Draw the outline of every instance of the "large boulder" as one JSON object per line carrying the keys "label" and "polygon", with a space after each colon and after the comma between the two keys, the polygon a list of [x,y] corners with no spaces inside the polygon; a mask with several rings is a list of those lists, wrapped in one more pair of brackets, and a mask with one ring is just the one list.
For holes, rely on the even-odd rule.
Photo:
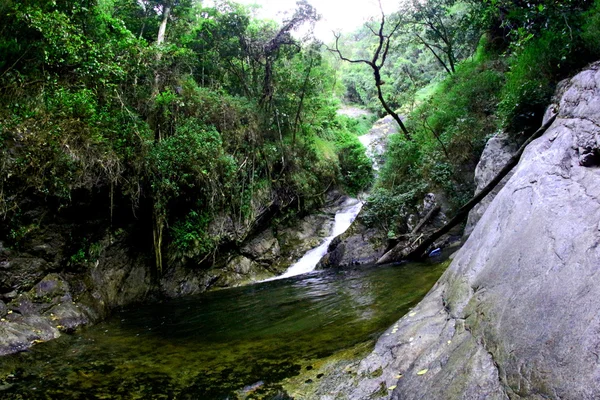
{"label": "large boulder", "polygon": [[[571,79],[560,101],[557,119],[544,135],[529,145],[510,179],[493,200],[447,271],[423,301],[384,335],[373,352],[357,366],[357,373],[348,379],[341,379],[323,398],[367,398],[376,392],[382,398],[405,399],[506,399],[510,398],[595,399],[600,397],[600,369],[597,364],[600,347],[600,285],[596,280],[600,270],[600,96],[600,62]],[[381,371],[375,376],[367,373],[375,369]]]}
{"label": "large boulder", "polygon": [[360,218],[357,218],[346,232],[334,239],[328,248],[328,252],[318,264],[318,269],[323,269],[353,265],[374,264],[383,254],[385,249],[386,243],[385,233],[378,229],[367,227]]}
{"label": "large boulder", "polygon": [[[498,173],[507,163],[510,158],[515,154],[519,147],[518,141],[513,137],[504,132],[500,132],[494,136],[487,142],[475,171],[475,181],[476,187],[475,194],[479,193]],[[513,172],[511,171],[493,190],[470,211],[464,231],[465,236],[470,235],[478,222],[493,199],[510,178]]]}
{"label": "large boulder", "polygon": [[[147,261],[143,255],[131,253],[124,239],[116,240],[109,235],[97,244],[100,251],[95,261],[89,260],[80,265],[71,265],[60,273],[54,272],[47,273],[48,266],[61,264],[62,247],[55,250],[55,246],[66,246],[49,240],[44,241],[47,231],[40,231],[39,236],[33,237],[32,242],[47,243],[46,245],[35,245],[33,254],[2,250],[4,259],[0,264],[0,288],[13,290],[1,294],[0,309],[0,355],[26,350],[34,344],[59,337],[62,332],[72,332],[81,327],[105,318],[114,308],[144,300],[154,288],[151,274],[147,267]],[[50,237],[59,236],[58,232]],[[47,259],[37,258],[42,256]]]}
{"label": "large boulder", "polygon": [[270,227],[251,240],[241,248],[241,254],[255,260],[270,263],[277,259],[280,255],[281,251],[279,243],[273,234],[273,231]]}

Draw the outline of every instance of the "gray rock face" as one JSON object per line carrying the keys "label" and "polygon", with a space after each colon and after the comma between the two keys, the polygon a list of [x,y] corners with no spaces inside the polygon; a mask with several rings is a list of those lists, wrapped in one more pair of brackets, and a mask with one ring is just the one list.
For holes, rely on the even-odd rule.
{"label": "gray rock face", "polygon": [[[475,181],[476,187],[475,194],[479,193],[495,176],[506,164],[509,159],[515,154],[523,142],[527,138],[523,137],[513,137],[503,132],[499,132],[487,142],[475,171]],[[464,236],[467,237],[471,234],[475,226],[487,209],[491,202],[508,181],[514,172],[513,170],[478,204],[470,211],[464,231]],[[564,92],[567,88],[569,81],[565,80],[558,84],[556,92],[552,100],[553,104],[549,106],[547,111],[543,119],[542,125],[546,123],[553,114],[553,111],[558,105]],[[596,155],[589,146],[581,149],[582,153],[587,152],[583,157],[587,159],[586,163],[591,163]]]}
{"label": "gray rock face", "polygon": [[[152,281],[145,260],[135,257],[130,257],[126,247],[121,243],[111,244],[109,239],[103,243],[103,250],[96,262],[86,265],[84,271],[74,272],[48,273],[44,275],[45,266],[58,263],[62,249],[55,249],[56,243],[35,245],[39,249],[43,249],[45,259],[39,259],[36,255],[20,254],[13,258],[11,253],[4,250],[4,255],[7,259],[5,265],[13,266],[22,265],[16,271],[16,276],[0,275],[4,278],[2,287],[12,289],[11,292],[1,295],[7,303],[1,302],[0,313],[0,356],[24,350],[39,342],[50,340],[59,337],[62,332],[72,332],[78,328],[106,317],[110,311],[116,307],[143,300],[152,289]],[[42,241],[41,236],[35,241]]]}
{"label": "gray rock face", "polygon": [[[500,132],[487,142],[479,162],[475,171],[475,181],[476,187],[475,194],[479,193],[495,176],[506,164],[509,159],[515,154],[519,147],[518,143],[504,132]],[[510,178],[513,172],[511,171],[495,188],[492,192],[485,197],[482,201],[473,208],[469,214],[464,233],[465,236],[470,235],[478,222],[493,199]]]}
{"label": "gray rock face", "polygon": [[373,264],[384,254],[386,237],[384,233],[379,230],[372,228],[367,228],[359,218],[353,222],[350,228],[343,234],[335,238],[328,248],[328,252],[318,264],[319,269],[338,267],[360,264]]}
{"label": "gray rock face", "polygon": [[280,256],[280,252],[281,252],[279,243],[275,237],[274,237],[272,229],[267,229],[241,248],[241,253],[253,259],[262,261],[271,262]]}
{"label": "gray rock face", "polygon": [[[352,378],[339,381],[336,389],[328,391],[329,398],[367,399],[378,389],[381,398],[404,399],[543,399],[596,399],[600,397],[600,372],[597,355],[600,350],[600,286],[596,280],[600,270],[600,172],[597,162],[588,163],[586,155],[600,150],[600,62],[572,79],[560,101],[558,119],[544,135],[529,145],[513,175],[489,206],[469,238],[439,282],[413,312],[404,317],[380,339],[373,353],[360,363],[358,373]],[[379,377],[370,377],[366,372],[380,367]]]}

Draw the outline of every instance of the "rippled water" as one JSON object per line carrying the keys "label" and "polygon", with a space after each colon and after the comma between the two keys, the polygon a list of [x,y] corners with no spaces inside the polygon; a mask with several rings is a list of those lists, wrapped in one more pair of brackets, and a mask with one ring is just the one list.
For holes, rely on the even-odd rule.
{"label": "rippled water", "polygon": [[362,342],[372,340],[420,300],[442,273],[445,265],[407,264],[408,265],[319,272],[157,304],[135,307],[115,314],[113,318],[78,334],[35,346],[30,351],[0,359],[0,399],[221,399],[252,398],[287,398],[278,384],[284,378],[296,375],[317,360]]}

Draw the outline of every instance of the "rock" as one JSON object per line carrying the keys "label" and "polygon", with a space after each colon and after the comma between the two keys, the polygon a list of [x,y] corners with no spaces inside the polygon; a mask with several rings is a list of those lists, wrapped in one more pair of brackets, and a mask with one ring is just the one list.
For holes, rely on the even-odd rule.
{"label": "rock", "polygon": [[279,243],[275,237],[274,237],[272,229],[267,229],[261,233],[241,248],[241,253],[246,256],[256,260],[269,262],[273,262],[279,256],[281,251]]}
{"label": "rock", "polygon": [[49,319],[55,323],[55,327],[61,331],[70,333],[82,326],[89,324],[90,321],[84,310],[70,300],[69,302],[61,303],[51,309],[44,315]]}
{"label": "rock", "polygon": [[172,298],[195,295],[204,292],[213,286],[219,278],[221,271],[209,270],[210,271],[187,268],[182,265],[176,265],[167,269],[161,278],[160,283],[160,287],[161,295],[168,298]]}
{"label": "rock", "polygon": [[376,121],[370,131],[366,134],[358,137],[359,139],[366,148],[366,155],[373,161],[373,170],[378,171],[384,163],[384,158],[383,156],[387,147],[388,137],[392,134],[399,132],[399,126],[392,117],[388,115],[380,120]]}
{"label": "rock", "polygon": [[317,268],[320,269],[361,264],[370,264],[374,263],[382,256],[385,249],[386,238],[383,233],[376,229],[371,228],[367,228],[361,220],[357,218],[346,232],[333,240],[328,249],[328,252],[319,263]]}
{"label": "rock", "polygon": [[7,293],[0,295],[0,299],[1,298],[6,301],[10,301],[18,297],[18,292],[15,290],[14,290]]}
{"label": "rock", "polygon": [[7,315],[8,309],[7,305],[2,301],[0,299],[0,318],[3,317],[4,317]]}
{"label": "rock", "polygon": [[[479,193],[496,175],[506,164],[511,157],[515,154],[519,147],[518,141],[504,132],[500,132],[491,138],[487,142],[475,171],[475,181],[476,187],[475,194]],[[471,234],[475,226],[493,199],[511,177],[513,172],[511,171],[494,189],[490,194],[489,194],[470,211],[464,231],[465,237]]]}
{"label": "rock", "polygon": [[43,301],[50,301],[55,298],[64,296],[65,294],[69,292],[69,286],[57,273],[52,273],[45,277],[30,290],[30,294],[34,300]]}
{"label": "rock", "polygon": [[223,269],[222,273],[217,285],[223,287],[230,287],[241,286],[253,282],[273,277],[274,274],[266,270],[259,264],[243,256],[237,256],[228,262],[226,268]]}
{"label": "rock", "polygon": [[278,269],[284,269],[302,257],[308,251],[318,246],[331,232],[334,221],[333,215],[328,214],[318,214],[305,217],[292,226],[282,227],[278,227],[277,238],[279,242],[282,256],[285,258],[278,267]]}
{"label": "rock", "polygon": [[4,261],[0,261],[0,290],[6,291],[17,290],[24,291],[28,290],[47,274],[52,267],[43,259],[32,257],[21,256],[9,259]]}
{"label": "rock", "polygon": [[[476,187],[475,194],[479,193],[496,175],[506,164],[507,162],[517,151],[526,138],[511,136],[504,132],[499,132],[487,142],[475,171],[475,181]],[[475,226],[493,199],[499,192],[510,178],[514,172],[514,168],[491,192],[470,211],[464,231],[464,238],[468,237],[472,232]],[[548,108],[543,118],[542,125],[546,123],[554,114],[554,110],[557,106],[568,85],[568,80],[564,80],[559,83],[551,104]],[[588,151],[589,154],[579,161],[588,164],[597,163],[596,153]]]}
{"label": "rock", "polygon": [[[383,382],[396,387],[384,398],[403,399],[505,399],[514,398],[595,399],[600,392],[600,372],[598,368],[600,288],[596,278],[600,270],[600,234],[597,227],[600,216],[600,169],[580,165],[579,142],[594,143],[594,151],[600,147],[600,62],[571,79],[561,100],[558,118],[544,135],[529,145],[510,179],[493,200],[445,274],[420,304],[397,323],[396,333],[381,337],[372,354],[360,363],[361,369],[356,377],[340,381],[330,397],[367,398],[362,396],[373,392],[375,384]],[[383,369],[382,380],[367,379],[364,372],[377,366]],[[399,379],[392,378],[393,374],[403,374]]]}
{"label": "rock", "polygon": [[60,334],[59,330],[51,324],[49,320],[38,315],[26,317],[20,316],[14,322],[0,321],[0,356],[26,350],[34,344],[40,342],[58,338]]}

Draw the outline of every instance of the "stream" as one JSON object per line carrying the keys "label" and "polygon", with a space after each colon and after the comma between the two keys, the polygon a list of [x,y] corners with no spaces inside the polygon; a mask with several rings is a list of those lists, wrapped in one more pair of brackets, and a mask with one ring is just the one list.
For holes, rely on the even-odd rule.
{"label": "stream", "polygon": [[0,359],[0,399],[188,399],[285,398],[280,385],[282,380],[311,370],[313,362],[355,345],[373,340],[421,299],[443,272],[445,264],[406,264],[401,266],[364,267],[342,270],[317,271],[302,275],[160,303],[133,307],[114,314],[109,320],[72,335],[64,335],[56,340],[36,345],[29,351]]}
{"label": "stream", "polygon": [[[363,205],[358,199],[347,199],[336,214],[333,231],[318,247],[308,252],[282,276],[247,286],[206,293],[202,295],[157,303],[134,306],[120,311],[104,322],[49,342],[37,344],[28,351],[0,358],[0,399],[290,399],[282,385],[295,376],[308,376],[304,385],[316,385],[322,376],[312,372],[315,365],[345,350],[372,344],[381,333],[419,302],[442,274],[447,264],[412,264],[359,267],[321,271],[313,271],[333,239],[347,230]],[[362,139],[374,160],[381,156],[384,140],[390,132],[385,120]]]}

